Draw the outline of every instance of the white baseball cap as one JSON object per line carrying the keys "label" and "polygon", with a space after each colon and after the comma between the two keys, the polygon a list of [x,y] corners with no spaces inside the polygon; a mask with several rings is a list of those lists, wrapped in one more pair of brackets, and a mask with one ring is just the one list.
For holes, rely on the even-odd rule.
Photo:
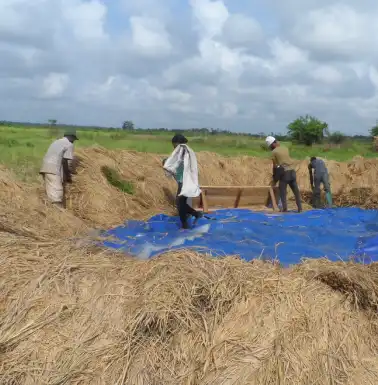
{"label": "white baseball cap", "polygon": [[265,140],[268,147],[269,147],[277,140],[272,136],[267,136]]}

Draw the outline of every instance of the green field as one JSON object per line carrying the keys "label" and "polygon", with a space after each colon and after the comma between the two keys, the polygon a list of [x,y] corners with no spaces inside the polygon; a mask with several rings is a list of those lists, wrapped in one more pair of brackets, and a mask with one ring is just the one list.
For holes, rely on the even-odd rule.
{"label": "green field", "polygon": [[[24,127],[13,127],[1,126],[0,131],[0,163],[14,170],[22,180],[32,180],[37,177],[42,158],[50,143],[63,132],[57,129]],[[172,133],[165,132],[147,133],[110,130],[100,130],[82,130],[77,131],[80,140],[74,144],[77,148],[98,145],[110,149],[126,149],[153,153],[166,154],[172,150],[171,141]],[[245,135],[229,135],[225,134],[213,135],[204,135],[188,133],[190,145],[196,151],[209,151],[228,156],[247,155],[262,157],[269,157],[269,152],[264,146],[264,140],[255,138]],[[326,144],[310,147],[284,142],[290,148],[293,159],[302,159],[314,155],[334,160],[345,161],[352,159],[355,155],[361,155],[365,157],[375,157],[376,153],[372,149],[372,144],[365,141],[348,140],[338,147],[330,147]]]}

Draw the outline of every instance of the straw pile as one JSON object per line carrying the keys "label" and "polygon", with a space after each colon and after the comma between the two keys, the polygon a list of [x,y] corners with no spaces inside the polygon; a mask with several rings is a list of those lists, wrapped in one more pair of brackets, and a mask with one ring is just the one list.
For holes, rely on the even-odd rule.
{"label": "straw pile", "polygon": [[78,250],[65,243],[39,245],[16,237],[1,238],[0,288],[2,292],[0,334],[0,383],[6,385],[36,384],[105,385],[123,384],[138,385],[165,384],[169,385],[278,384],[287,385],[322,384],[376,384],[378,376],[378,320],[377,316],[378,272],[376,268],[323,261],[310,261],[287,271],[266,262],[247,263],[231,257],[221,260],[214,260],[189,252],[172,253],[150,261],[139,261],[86,248]]}
{"label": "straw pile", "polygon": [[51,237],[58,238],[63,238],[70,237],[83,232],[87,231],[87,225],[80,219],[76,217],[71,213],[65,210],[60,210],[45,203],[41,192],[33,186],[18,182],[14,175],[8,170],[0,165],[0,231],[4,231],[38,240],[45,240]]}
{"label": "straw pile", "polygon": [[[162,170],[161,163],[163,156],[126,151],[111,151],[101,148],[91,148],[80,151],[81,164],[78,169],[78,174],[69,194],[69,206],[78,217],[98,226],[110,227],[132,218],[145,219],[157,213],[165,212],[172,213],[176,185],[174,181],[167,178]],[[378,159],[369,160],[357,157],[348,163],[341,163],[333,161],[326,161],[330,174],[331,186],[335,203],[340,206],[357,206],[369,208],[374,207],[378,204]],[[201,185],[249,185],[253,186],[268,185],[270,181],[272,169],[271,160],[249,157],[223,157],[216,154],[203,152],[198,154],[200,181]],[[104,166],[115,168],[125,180],[130,181],[134,184],[136,192],[134,196],[125,194],[109,184],[100,170]],[[298,182],[304,201],[310,203],[312,193],[310,186],[308,171],[308,160],[296,162]]]}
{"label": "straw pile", "polygon": [[[0,243],[0,384],[9,385],[235,385],[311,385],[354,385],[378,383],[378,269],[376,265],[364,266],[351,263],[332,263],[325,260],[309,260],[291,269],[260,261],[247,263],[235,257],[216,259],[185,251],[170,253],[150,261],[141,261],[90,246],[79,247],[65,238],[85,233],[88,225],[111,225],[131,217],[144,217],[170,208],[166,196],[174,192],[175,182],[167,182],[161,170],[161,157],[127,152],[116,153],[97,148],[81,152],[82,160],[70,192],[70,205],[77,216],[50,207],[44,203],[35,187],[16,182],[12,174],[0,167],[1,198]],[[271,167],[269,160],[227,158],[205,153],[199,155],[202,184],[264,184],[268,182]],[[357,159],[348,164],[328,163],[335,191],[348,191],[365,183],[375,195],[375,162]],[[135,185],[136,194],[128,196],[109,185],[100,171],[103,165],[112,166]],[[297,168],[302,189],[307,191],[307,162],[299,162]]]}

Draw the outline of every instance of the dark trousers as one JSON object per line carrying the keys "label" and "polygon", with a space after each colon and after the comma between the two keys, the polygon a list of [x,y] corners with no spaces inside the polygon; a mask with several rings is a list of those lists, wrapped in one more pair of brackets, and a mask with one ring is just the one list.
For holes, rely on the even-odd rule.
{"label": "dark trousers", "polygon": [[329,177],[328,173],[323,173],[319,175],[315,175],[314,180],[313,201],[313,205],[316,209],[320,207],[321,195],[321,184],[323,184],[323,187],[326,194],[331,192],[330,187]]}
{"label": "dark trousers", "polygon": [[302,211],[301,197],[300,194],[296,178],[296,172],[293,170],[289,170],[285,171],[282,167],[276,167],[273,178],[275,182],[279,181],[279,187],[280,197],[282,204],[282,211],[287,212],[287,186],[289,186],[294,194],[297,207],[298,211]]}
{"label": "dark trousers", "polygon": [[199,214],[197,214],[199,213],[187,204],[187,200],[188,198],[184,196],[179,196],[180,193],[182,188],[182,183],[178,183],[178,187],[176,199],[176,204],[181,223],[183,228],[187,228],[188,226],[187,220],[188,214],[197,218]]}

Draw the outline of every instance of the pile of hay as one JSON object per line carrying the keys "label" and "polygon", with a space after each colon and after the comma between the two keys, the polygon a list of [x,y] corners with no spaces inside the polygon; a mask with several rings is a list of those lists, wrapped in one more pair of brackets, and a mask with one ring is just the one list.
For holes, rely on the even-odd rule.
{"label": "pile of hay", "polygon": [[188,252],[172,253],[150,261],[139,261],[87,248],[78,250],[65,243],[36,245],[20,238],[1,236],[1,256],[0,281],[2,318],[0,324],[0,383],[6,385],[42,384],[99,385],[129,384],[134,385],[169,384],[173,385],[270,384],[294,385],[313,384],[378,384],[378,320],[377,316],[378,272],[375,267],[321,261],[309,261],[289,271],[265,262],[246,263],[235,258],[212,259]]}
{"label": "pile of hay", "polygon": [[[97,226],[108,227],[119,224],[130,218],[145,219],[158,213],[172,213],[176,186],[173,180],[166,177],[162,168],[162,162],[163,156],[127,151],[111,151],[101,148],[90,148],[80,151],[79,155],[81,160],[77,176],[69,194],[69,206],[75,215]],[[374,207],[378,204],[378,159],[369,160],[357,157],[348,163],[341,163],[333,161],[326,161],[330,174],[331,186],[335,203],[340,206],[357,206],[369,208]],[[211,153],[202,152],[198,154],[200,181],[201,185],[249,185],[254,186],[270,184],[272,168],[271,160],[245,156],[241,157],[225,157]],[[101,170],[105,165],[114,169],[127,181],[131,182],[135,188],[135,195],[129,195],[120,191],[109,183]],[[297,177],[304,201],[310,204],[311,196],[311,190],[308,172],[308,160],[296,162]]]}
{"label": "pile of hay", "polygon": [[[131,217],[144,218],[154,213],[171,210],[166,197],[176,189],[174,181],[167,181],[161,169],[161,157],[124,151],[119,153],[96,148],[81,151],[81,165],[70,191],[70,205],[77,216],[46,205],[36,187],[15,182],[13,175],[0,168],[1,195],[0,240],[0,384],[9,385],[113,385],[117,384],[144,385],[199,385],[334,384],[353,385],[378,383],[378,270],[375,265],[365,266],[349,263],[332,263],[325,260],[309,260],[289,270],[260,260],[250,264],[237,258],[214,259],[186,251],[170,253],[150,261],[141,261],[90,246],[79,246],[66,238],[85,233],[88,225],[110,226]],[[199,155],[201,184],[267,184],[271,169],[270,161],[252,158],[230,158],[204,153]],[[364,184],[373,190],[369,196],[376,196],[375,161],[356,160],[348,164],[328,163],[335,191],[341,194]],[[135,187],[135,196],[122,193],[108,183],[101,171],[103,165],[114,168]],[[300,184],[306,193],[307,162],[299,162],[297,167]]]}
{"label": "pile of hay", "polygon": [[[94,147],[79,151],[78,173],[74,178],[74,184],[68,187],[67,195],[69,211],[62,211],[44,202],[43,187],[17,182],[12,172],[0,166],[0,229],[7,231],[11,229],[15,234],[32,236],[36,239],[46,239],[51,236],[61,238],[82,234],[88,230],[88,226],[106,228],[123,223],[126,219],[146,219],[158,213],[174,214],[174,205],[176,185],[175,181],[166,177],[161,166],[163,156],[126,151],[113,151]],[[378,159],[367,160],[357,156],[353,161],[346,163],[326,161],[330,173],[331,185],[335,203],[340,206],[357,206],[369,208],[378,207]],[[203,152],[198,154],[200,181],[201,185],[266,185],[270,182],[271,160],[249,157],[224,157],[216,154]],[[309,161],[298,161],[296,165],[298,180],[304,201],[310,204],[311,194],[307,165]],[[121,191],[109,183],[102,170],[105,165],[117,171],[124,180],[132,185],[135,193],[131,195]]]}
{"label": "pile of hay", "polygon": [[52,238],[65,238],[84,233],[88,230],[88,226],[80,219],[68,211],[59,209],[48,204],[44,200],[44,194],[34,186],[19,182],[17,180],[13,173],[0,165],[0,231],[7,232],[39,240],[46,240]]}

